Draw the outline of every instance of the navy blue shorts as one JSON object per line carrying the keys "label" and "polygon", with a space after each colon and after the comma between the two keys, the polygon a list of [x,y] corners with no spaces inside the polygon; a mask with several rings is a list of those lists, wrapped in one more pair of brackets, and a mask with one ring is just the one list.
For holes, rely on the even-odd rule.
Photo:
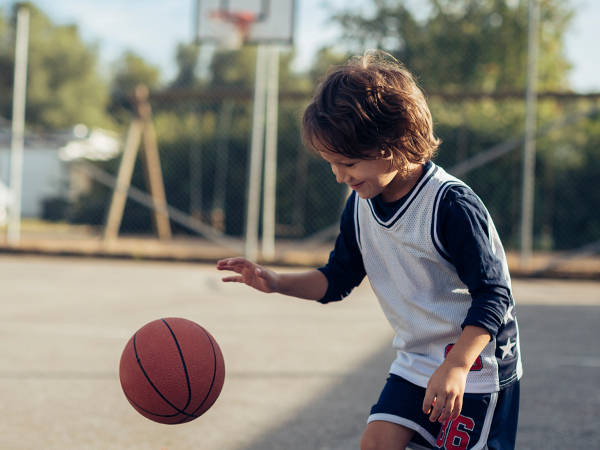
{"label": "navy blue shorts", "polygon": [[429,421],[429,416],[421,412],[426,389],[417,386],[398,376],[391,373],[377,403],[372,408],[368,422],[377,421],[385,421],[399,424],[416,431],[408,448],[417,450],[426,449],[461,450],[514,450],[517,430],[520,392],[519,381],[499,392],[488,394],[465,394],[460,417],[452,421],[447,421],[443,424]]}

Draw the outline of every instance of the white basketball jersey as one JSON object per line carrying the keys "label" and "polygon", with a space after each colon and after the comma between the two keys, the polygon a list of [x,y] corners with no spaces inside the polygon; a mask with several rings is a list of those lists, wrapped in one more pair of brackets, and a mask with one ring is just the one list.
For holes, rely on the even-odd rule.
{"label": "white basketball jersey", "polygon": [[[377,215],[371,200],[364,200],[356,196],[354,218],[357,239],[368,278],[386,316],[396,333],[393,344],[397,352],[397,357],[389,371],[415,384],[424,387],[462,332],[461,326],[471,305],[472,299],[465,284],[459,278],[455,268],[439,241],[436,227],[439,202],[449,187],[464,184],[434,164],[429,164],[427,172],[420,180],[402,206],[393,216],[384,222]],[[468,376],[466,393],[488,393],[498,391],[522,373],[516,319],[514,319],[514,331],[507,334],[509,342],[498,342],[500,333],[486,346]],[[508,287],[510,282],[505,254],[493,223],[488,213],[489,236],[493,252],[501,260]],[[499,367],[507,356],[512,357],[511,368]],[[511,293],[511,310],[514,305]],[[508,352],[499,350],[509,348]]]}

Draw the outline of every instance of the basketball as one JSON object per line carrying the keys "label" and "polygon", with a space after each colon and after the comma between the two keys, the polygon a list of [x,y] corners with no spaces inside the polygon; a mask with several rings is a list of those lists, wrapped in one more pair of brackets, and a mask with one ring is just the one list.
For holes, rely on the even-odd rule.
{"label": "basketball", "polygon": [[201,416],[216,402],[224,383],[225,371],[224,361],[220,348],[209,332],[194,322],[181,318],[166,318],[150,322],[138,330],[127,343],[121,357],[119,371],[121,385],[126,397],[135,410],[148,419],[163,424],[177,424],[189,422]]}

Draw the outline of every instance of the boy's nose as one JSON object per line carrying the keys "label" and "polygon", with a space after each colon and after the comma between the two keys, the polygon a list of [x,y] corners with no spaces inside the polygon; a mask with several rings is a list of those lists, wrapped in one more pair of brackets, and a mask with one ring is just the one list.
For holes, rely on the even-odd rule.
{"label": "boy's nose", "polygon": [[336,181],[340,184],[346,183],[348,177],[344,170],[341,168],[335,168],[334,166],[333,171],[336,177]]}

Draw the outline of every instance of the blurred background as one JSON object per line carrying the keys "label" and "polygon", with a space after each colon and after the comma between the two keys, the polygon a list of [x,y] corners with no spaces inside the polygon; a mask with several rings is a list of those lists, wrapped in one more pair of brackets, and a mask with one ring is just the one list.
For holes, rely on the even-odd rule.
{"label": "blurred background", "polygon": [[[389,52],[411,69],[426,93],[442,145],[434,161],[469,184],[488,207],[505,246],[512,274],[573,278],[565,280],[514,279],[525,368],[517,449],[530,450],[598,448],[600,357],[597,340],[600,305],[598,282],[600,269],[600,3],[595,0],[43,0],[32,2],[0,1],[0,399],[2,449],[150,449],[217,448],[225,450],[357,449],[367,413],[378,395],[393,356],[389,343],[393,336],[366,282],[347,300],[322,308],[221,283],[213,261],[242,253],[276,265],[321,265],[328,259],[348,190],[337,183],[327,164],[308,155],[300,141],[300,120],[317,82],[330,66],[375,47]],[[174,316],[189,318],[207,327],[222,347],[228,371],[224,392],[210,413],[190,427],[161,427],[139,416],[126,402],[118,382],[118,361],[127,339],[147,321]],[[201,6],[218,2],[232,7],[293,4],[290,37],[244,44],[226,39],[235,29],[223,22],[211,38],[198,39]],[[122,257],[126,259],[43,257],[39,254]],[[240,25],[251,16],[236,16]]]}
{"label": "blurred background", "polygon": [[[253,168],[258,184],[251,186],[251,153],[255,115],[257,44],[232,48],[196,39],[197,3],[192,1],[43,0],[23,3],[1,0],[0,9],[0,250],[68,254],[103,254],[166,259],[211,260],[244,252],[260,259],[293,264],[319,264],[325,261],[338,229],[339,216],[349,192],[337,183],[327,164],[308,155],[300,142],[300,119],[318,80],[330,65],[343,63],[352,55],[375,47],[389,52],[414,72],[428,97],[437,135],[444,141],[434,161],[469,184],[488,207],[505,246],[513,272],[551,271],[594,277],[600,274],[600,199],[600,49],[600,4],[591,0],[540,0],[536,32],[537,74],[532,93],[534,149],[530,236],[523,260],[523,190],[528,74],[529,1],[523,0],[374,0],[354,1],[296,0],[292,43],[278,43],[278,103],[276,127],[276,178],[271,189],[265,178],[269,171]],[[27,72],[20,213],[11,226],[11,150],[14,144],[14,109],[17,13],[23,7],[29,11]],[[125,205],[110,218],[119,173],[130,164],[132,181],[118,188]],[[159,165],[152,165],[149,149],[157,148]],[[264,241],[274,237],[274,248],[264,248]],[[144,141],[137,153],[136,132]],[[248,248],[248,239],[256,239],[256,248]],[[249,206],[257,191],[258,206]],[[151,134],[140,129],[150,122]]]}

